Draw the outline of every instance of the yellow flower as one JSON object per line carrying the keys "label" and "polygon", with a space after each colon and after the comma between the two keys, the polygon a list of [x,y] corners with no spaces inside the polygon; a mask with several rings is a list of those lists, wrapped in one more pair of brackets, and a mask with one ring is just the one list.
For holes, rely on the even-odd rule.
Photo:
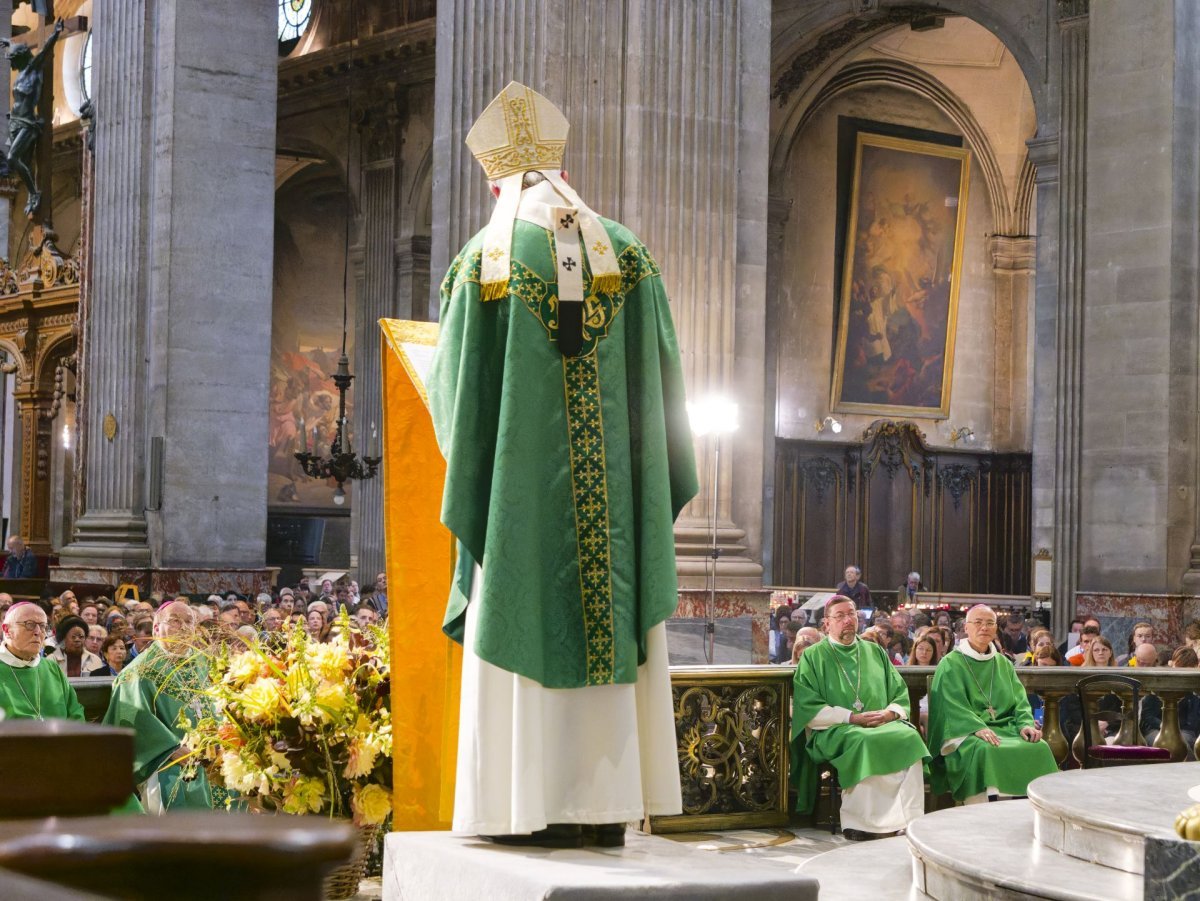
{"label": "yellow flower", "polygon": [[250,792],[260,789],[265,781],[259,774],[252,773],[246,766],[238,754],[231,752],[225,752],[221,758],[221,770],[224,783],[227,788],[240,792]]}
{"label": "yellow flower", "polygon": [[315,777],[298,777],[285,787],[283,795],[284,799],[283,809],[286,813],[299,814],[310,812],[319,814],[325,799],[325,785],[323,781]]}
{"label": "yellow flower", "polygon": [[352,794],[351,805],[353,813],[353,822],[357,825],[376,825],[382,823],[391,812],[391,795],[388,790],[376,784],[370,784],[365,786],[356,786]]}
{"label": "yellow flower", "polygon": [[347,764],[344,771],[344,776],[351,779],[363,776],[371,772],[377,755],[377,749],[367,736],[354,739],[350,746]]}
{"label": "yellow flower", "polygon": [[318,686],[314,699],[317,709],[317,715],[328,720],[345,709],[347,702],[347,686],[341,682],[325,682]]}
{"label": "yellow flower", "polygon": [[270,722],[280,713],[284,712],[286,707],[277,681],[269,677],[259,677],[242,691],[239,699],[245,716],[249,719],[261,722]]}
{"label": "yellow flower", "polygon": [[348,649],[343,642],[334,641],[329,643],[308,645],[307,654],[307,664],[322,680],[342,680],[349,671],[351,664],[348,653]]}
{"label": "yellow flower", "polygon": [[256,652],[243,652],[230,660],[224,680],[228,683],[238,685],[243,685],[258,675],[261,667],[261,658]]}

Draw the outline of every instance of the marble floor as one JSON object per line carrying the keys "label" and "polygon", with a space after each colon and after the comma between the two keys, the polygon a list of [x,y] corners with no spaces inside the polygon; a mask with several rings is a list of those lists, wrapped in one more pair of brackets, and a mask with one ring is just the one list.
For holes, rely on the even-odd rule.
{"label": "marble floor", "polygon": [[819,854],[852,844],[840,835],[831,835],[828,829],[795,828],[766,829],[667,834],[660,837],[689,845],[694,849],[761,860],[767,865],[794,868]]}

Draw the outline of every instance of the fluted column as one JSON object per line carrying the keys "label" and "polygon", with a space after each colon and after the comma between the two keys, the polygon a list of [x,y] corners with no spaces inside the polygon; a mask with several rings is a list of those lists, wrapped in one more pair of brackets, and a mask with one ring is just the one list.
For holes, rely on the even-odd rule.
{"label": "fluted column", "polygon": [[995,366],[994,385],[993,442],[997,450],[1022,450],[1028,447],[1027,381],[1030,375],[1028,362],[1032,355],[1024,337],[1027,333],[1031,280],[1035,267],[1036,240],[1028,236],[992,235],[988,242],[994,278],[994,354]]}
{"label": "fluted column", "polygon": [[1054,471],[1053,608],[1056,623],[1067,623],[1074,615],[1080,568],[1080,514],[1082,422],[1085,239],[1088,90],[1088,0],[1060,0],[1058,5],[1061,54],[1058,211],[1059,233]]}
{"label": "fluted column", "polygon": [[144,511],[146,368],[146,312],[148,288],[147,224],[153,147],[151,136],[151,86],[153,82],[153,0],[113,0],[102,16],[95,18],[93,86],[97,113],[93,229],[90,253],[91,300],[83,346],[88,398],[84,426],[89,436],[85,461],[87,475],[82,514],[75,524],[75,540],[62,551],[63,564],[144,565],[151,562]]}
{"label": "fluted column", "polygon": [[[398,315],[396,300],[397,283],[395,238],[398,222],[399,108],[394,97],[387,97],[367,111],[366,126],[360,133],[363,270],[363,290],[357,305],[356,377],[354,385],[354,449],[360,454],[379,451],[382,432],[382,388],[378,319]],[[360,584],[365,588],[384,567],[382,478],[354,483],[354,514],[357,519],[357,563]]]}
{"label": "fluted column", "polygon": [[[477,115],[509,78],[529,83],[562,107],[572,125],[565,164],[572,182],[597,213],[619,219],[637,233],[658,260],[672,305],[690,399],[723,393],[740,404],[742,422],[736,435],[723,441],[718,506],[719,541],[727,547],[720,572],[760,583],[763,443],[762,366],[765,338],[766,153],[769,83],[770,6],[765,0],[702,0],[670,5],[651,0],[567,2],[452,0],[439,5],[434,161],[432,263],[434,286],[459,247],[482,223],[490,208],[485,181],[461,140]],[[681,517],[679,537],[681,558],[700,552],[714,500],[712,440],[697,443],[702,491]],[[521,27],[505,31],[491,27],[498,20],[521,22]]]}

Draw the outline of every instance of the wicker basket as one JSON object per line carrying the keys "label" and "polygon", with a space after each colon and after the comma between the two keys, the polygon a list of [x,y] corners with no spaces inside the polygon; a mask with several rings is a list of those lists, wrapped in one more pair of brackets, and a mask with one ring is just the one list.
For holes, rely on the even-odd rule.
{"label": "wicker basket", "polygon": [[341,901],[352,898],[358,893],[360,884],[365,874],[370,850],[374,843],[379,830],[379,825],[357,827],[359,840],[351,860],[347,863],[332,870],[324,881],[324,898],[334,901]]}

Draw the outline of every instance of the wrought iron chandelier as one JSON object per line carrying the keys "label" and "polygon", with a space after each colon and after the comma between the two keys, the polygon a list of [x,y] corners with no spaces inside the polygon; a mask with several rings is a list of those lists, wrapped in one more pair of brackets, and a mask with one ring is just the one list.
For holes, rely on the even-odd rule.
{"label": "wrought iron chandelier", "polygon": [[[337,484],[333,497],[334,504],[341,505],[345,503],[344,483],[349,480],[366,480],[374,477],[382,458],[367,456],[360,458],[354,453],[349,437],[346,410],[346,397],[354,377],[350,372],[347,351],[349,234],[351,215],[350,187],[347,183],[344,237],[343,295],[343,323],[341,352],[335,373],[331,375],[338,392],[338,415],[334,437],[331,443],[329,456],[324,457],[308,452],[305,434],[305,449],[294,454],[307,476],[323,480],[334,479]],[[351,124],[353,65],[347,84],[347,148],[351,147]]]}

